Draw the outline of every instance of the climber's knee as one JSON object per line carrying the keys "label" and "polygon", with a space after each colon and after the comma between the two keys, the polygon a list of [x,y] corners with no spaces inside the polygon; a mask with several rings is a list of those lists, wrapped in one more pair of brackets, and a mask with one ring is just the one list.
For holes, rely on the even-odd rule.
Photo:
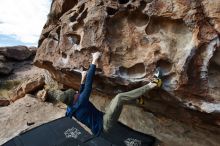
{"label": "climber's knee", "polygon": [[117,94],[113,100],[114,100],[115,104],[117,103],[119,105],[125,102],[126,101],[125,97],[127,97],[123,94],[125,93],[120,93],[118,94]]}

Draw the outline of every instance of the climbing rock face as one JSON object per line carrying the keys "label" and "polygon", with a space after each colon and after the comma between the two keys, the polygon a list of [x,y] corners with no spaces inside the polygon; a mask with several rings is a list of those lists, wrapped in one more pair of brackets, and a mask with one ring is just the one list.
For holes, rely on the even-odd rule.
{"label": "climbing rock face", "polygon": [[163,73],[163,86],[161,90],[156,90],[149,93],[150,97],[145,108],[154,113],[162,114],[161,115],[204,128],[215,131],[219,131],[220,119],[220,59],[220,44],[219,40],[220,26],[220,0],[171,0],[90,0],[54,0],[51,6],[51,10],[48,16],[48,20],[43,29],[39,42],[39,47],[35,59],[35,65],[47,69],[55,79],[69,87],[78,88],[80,81],[80,75],[79,73],[81,68],[88,68],[91,61],[91,53],[98,51],[102,52],[102,56],[99,62],[94,87],[98,91],[112,96],[119,92],[126,91],[140,86],[149,81],[156,67],[160,67]]}

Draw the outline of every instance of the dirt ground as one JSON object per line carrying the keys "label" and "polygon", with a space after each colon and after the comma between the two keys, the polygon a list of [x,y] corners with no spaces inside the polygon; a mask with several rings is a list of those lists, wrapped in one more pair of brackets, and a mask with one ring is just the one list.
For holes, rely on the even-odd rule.
{"label": "dirt ground", "polygon": [[31,95],[26,95],[25,97],[20,99],[6,107],[0,107],[0,145],[4,143],[15,136],[21,132],[32,128],[47,122],[58,118],[64,116],[65,112],[65,107],[63,107],[59,104],[53,105],[52,103],[42,102]]}

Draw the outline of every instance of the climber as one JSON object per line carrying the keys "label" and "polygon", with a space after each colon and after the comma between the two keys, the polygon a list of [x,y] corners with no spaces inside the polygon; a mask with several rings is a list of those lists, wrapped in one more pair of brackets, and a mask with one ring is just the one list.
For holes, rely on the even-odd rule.
{"label": "climber", "polygon": [[[59,96],[58,99],[59,100],[63,102],[68,106],[66,112],[66,116],[72,118],[73,115],[77,120],[78,120],[90,128],[93,133],[93,134],[98,135],[102,132],[100,131],[108,132],[114,125],[117,121],[120,115],[123,105],[124,104],[128,101],[134,100],[137,99],[145,93],[150,90],[161,86],[161,79],[157,77],[159,77],[159,70],[155,76],[155,77],[153,81],[141,87],[128,92],[120,93],[112,100],[109,106],[109,109],[104,113],[96,109],[96,108],[89,100],[90,95],[92,90],[93,77],[95,73],[96,68],[96,64],[101,54],[99,52],[95,52],[97,53],[92,54],[93,60],[92,58],[92,63],[89,68],[88,72],[84,71],[81,74],[82,76],[80,89],[78,94],[73,89],[69,89],[63,92],[58,90],[55,94]],[[55,93],[51,93],[49,94],[53,94]]]}

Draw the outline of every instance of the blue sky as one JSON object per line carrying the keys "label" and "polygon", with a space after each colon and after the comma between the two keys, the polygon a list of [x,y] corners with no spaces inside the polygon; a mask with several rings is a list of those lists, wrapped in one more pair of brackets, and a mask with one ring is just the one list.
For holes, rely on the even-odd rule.
{"label": "blue sky", "polygon": [[51,2],[51,0],[0,0],[0,46],[10,46],[19,45],[36,46],[41,32],[44,25],[47,19],[47,14],[49,13]]}

